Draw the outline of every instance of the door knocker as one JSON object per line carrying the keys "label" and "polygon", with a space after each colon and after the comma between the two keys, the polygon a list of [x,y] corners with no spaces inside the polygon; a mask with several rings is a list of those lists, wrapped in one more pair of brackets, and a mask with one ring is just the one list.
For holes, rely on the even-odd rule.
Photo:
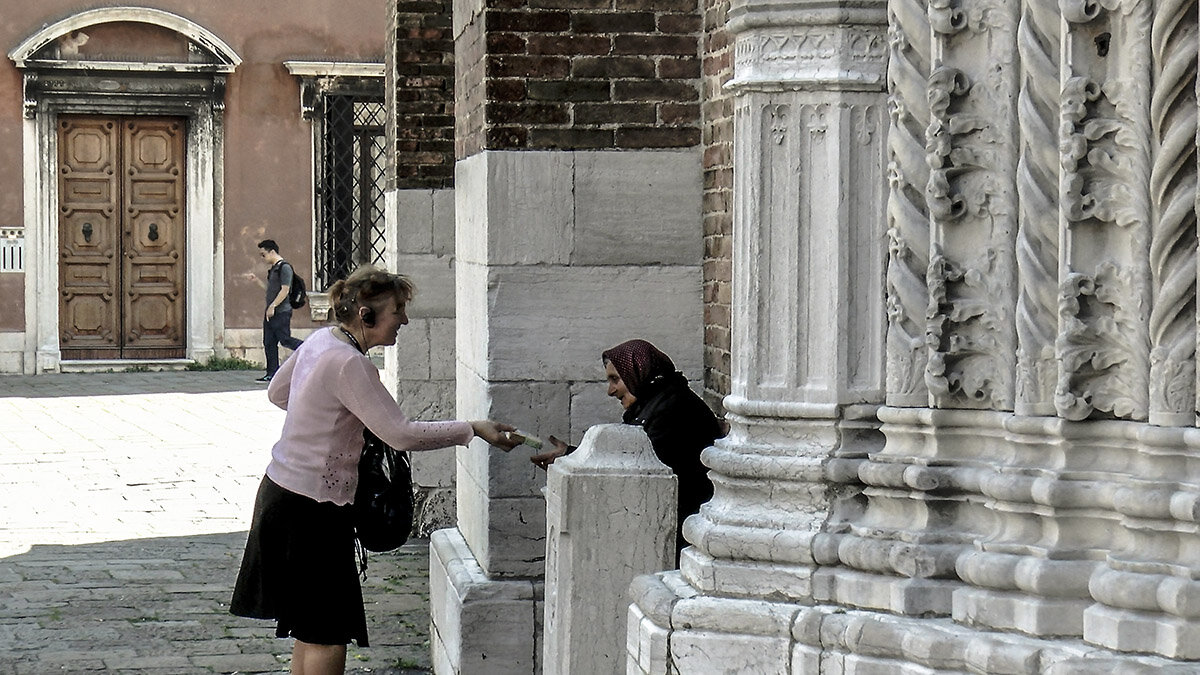
{"label": "door knocker", "polygon": [[82,233],[84,237],[86,243],[90,243],[92,236],[93,232],[93,228],[92,223],[88,222],[83,225],[82,229]]}

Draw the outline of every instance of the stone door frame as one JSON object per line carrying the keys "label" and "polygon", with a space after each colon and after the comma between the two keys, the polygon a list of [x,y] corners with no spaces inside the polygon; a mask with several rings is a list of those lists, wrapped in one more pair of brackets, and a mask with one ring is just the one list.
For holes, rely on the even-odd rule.
{"label": "stone door frame", "polygon": [[[43,161],[58,156],[57,125],[59,114],[136,115],[166,115],[186,118],[186,285],[187,289],[185,357],[203,362],[214,355],[224,333],[224,288],[216,282],[223,277],[223,125],[225,78],[242,60],[231,48],[208,30],[182,17],[160,10],[137,7],[109,7],[82,12],[39,30],[7,55],[24,74],[23,177],[26,255],[24,371],[28,374],[60,371],[58,287],[59,269],[57,160]],[[206,58],[204,63],[83,62],[39,57],[47,46],[68,34],[100,23],[130,22],[154,24],[184,35]],[[139,96],[113,94],[113,82],[137,82]]]}

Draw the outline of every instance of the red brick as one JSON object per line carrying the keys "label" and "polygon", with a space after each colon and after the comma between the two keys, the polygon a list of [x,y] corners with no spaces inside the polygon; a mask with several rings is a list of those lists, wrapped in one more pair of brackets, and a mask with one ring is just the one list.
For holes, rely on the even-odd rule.
{"label": "red brick", "polygon": [[574,107],[574,123],[579,124],[591,124],[595,125],[612,124],[643,124],[652,125],[657,121],[654,103],[605,103],[603,104],[579,104]]}
{"label": "red brick", "polygon": [[618,54],[691,55],[699,55],[699,41],[695,36],[685,35],[616,35],[614,39],[614,53]]}
{"label": "red brick", "polygon": [[699,11],[699,5],[697,0],[615,0],[615,10],[646,10],[658,12],[682,12],[695,13]]}
{"label": "red brick", "polygon": [[621,101],[670,101],[674,102],[695,101],[699,98],[697,87],[685,82],[653,80],[623,80],[614,83],[614,100]]}
{"label": "red brick", "polygon": [[528,6],[532,8],[568,9],[573,11],[610,9],[612,0],[523,0],[528,2]]}
{"label": "red brick", "polygon": [[603,36],[548,35],[531,35],[528,41],[528,54],[575,55],[607,55],[611,53],[611,39]]}
{"label": "red brick", "polygon": [[582,101],[607,101],[610,96],[610,83],[602,80],[530,80],[527,85],[528,97],[532,100],[559,101],[573,102]]}
{"label": "red brick", "polygon": [[485,23],[487,32],[500,31],[523,32],[559,32],[568,30],[570,26],[570,16],[568,12],[562,11],[530,11],[490,10],[485,13]]}
{"label": "red brick", "polygon": [[485,138],[485,147],[489,149],[517,149],[526,147],[529,131],[525,127],[517,126],[504,126],[502,127],[487,127],[484,134]]}
{"label": "red brick", "polygon": [[565,78],[569,74],[571,65],[567,58],[560,56],[532,56],[510,55],[487,56],[487,77],[523,77],[546,78]]}
{"label": "red brick", "polygon": [[699,104],[687,104],[665,103],[659,105],[659,119],[664,125],[677,126],[690,124],[698,122],[700,118]]}
{"label": "red brick", "polygon": [[626,148],[656,148],[679,147],[691,147],[699,144],[700,140],[699,128],[621,127],[616,130],[615,138],[617,147]]}
{"label": "red brick", "polygon": [[701,61],[695,57],[684,57],[676,58],[666,57],[659,60],[657,68],[659,77],[665,79],[688,79],[699,78],[701,73]]}
{"label": "red brick", "polygon": [[531,125],[554,124],[565,124],[569,122],[570,116],[565,104],[545,103],[488,103],[485,107],[485,113],[489,123],[499,125],[522,124]]}
{"label": "red brick", "polygon": [[647,57],[638,57],[626,56],[624,57],[584,57],[573,60],[571,64],[571,76],[582,78],[623,78],[627,77],[650,78],[655,77],[655,63]]}
{"label": "red brick", "polygon": [[494,101],[519,101],[524,99],[527,94],[525,79],[489,79],[486,83],[487,99]]}
{"label": "red brick", "polygon": [[702,27],[702,22],[700,16],[695,14],[664,14],[659,16],[657,28],[660,33],[697,33],[701,31]]}
{"label": "red brick", "polygon": [[703,162],[705,167],[709,167],[729,164],[730,160],[730,148],[726,145],[710,145],[704,149]]}
{"label": "red brick", "polygon": [[655,31],[655,17],[653,13],[647,12],[578,12],[572,14],[571,23],[573,31],[580,33],[648,33]]}
{"label": "red brick", "polygon": [[612,130],[592,129],[559,129],[535,128],[530,131],[529,147],[543,149],[598,149],[615,147],[613,143],[613,134]]}
{"label": "red brick", "polygon": [[487,33],[486,39],[487,51],[491,54],[524,54],[526,51],[526,39],[518,34],[502,32]]}

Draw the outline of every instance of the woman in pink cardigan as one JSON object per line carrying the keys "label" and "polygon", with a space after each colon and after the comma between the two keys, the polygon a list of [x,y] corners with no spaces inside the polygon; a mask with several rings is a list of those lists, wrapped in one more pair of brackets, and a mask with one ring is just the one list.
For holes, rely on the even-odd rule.
{"label": "woman in pink cardigan", "polygon": [[507,433],[516,429],[493,421],[416,422],[408,419],[385,388],[366,352],[374,346],[395,344],[399,328],[407,323],[406,306],[415,289],[408,277],[365,266],[332,286],[329,293],[338,325],[315,332],[281,367],[267,388],[270,401],[288,412],[258,492],[248,539],[230,610],[238,616],[277,620],[276,636],[293,637],[292,672],[308,675],[345,672],[346,646],[353,638],[361,648],[369,644],[355,554],[354,530],[349,511],[355,492],[364,425],[390,446],[406,451],[421,451],[466,444],[475,437],[508,451],[521,440]]}

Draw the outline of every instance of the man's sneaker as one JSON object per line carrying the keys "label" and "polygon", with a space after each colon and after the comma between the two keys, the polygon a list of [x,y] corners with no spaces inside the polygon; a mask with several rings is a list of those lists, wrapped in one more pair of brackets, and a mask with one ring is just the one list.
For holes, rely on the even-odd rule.
{"label": "man's sneaker", "polygon": [[255,381],[258,382],[266,383],[271,381],[273,376],[269,375],[265,375],[261,377],[256,379]]}

